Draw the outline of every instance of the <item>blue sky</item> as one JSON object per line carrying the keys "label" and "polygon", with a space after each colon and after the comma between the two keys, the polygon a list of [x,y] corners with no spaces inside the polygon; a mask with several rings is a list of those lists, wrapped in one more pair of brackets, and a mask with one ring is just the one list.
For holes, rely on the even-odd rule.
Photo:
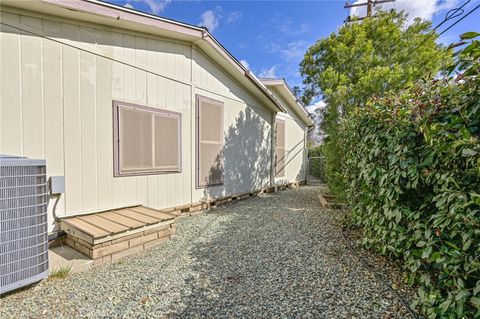
{"label": "blue sky", "polygon": [[[206,25],[216,38],[238,59],[247,65],[258,77],[284,77],[292,87],[295,85],[302,86],[302,80],[299,71],[299,64],[306,49],[317,40],[335,32],[350,12],[344,8],[345,0],[289,1],[183,1],[159,0],[107,0],[115,4],[130,6],[136,9],[196,25]],[[411,16],[419,16],[431,20],[434,26],[443,20],[447,11],[463,4],[469,0],[397,0],[395,4],[388,6],[408,11]],[[480,8],[443,35],[438,41],[445,43],[457,42],[458,36],[465,31],[480,31]],[[466,13],[479,4],[480,0],[471,0],[464,8]],[[440,32],[456,20],[452,19],[439,28]],[[356,8],[353,14],[364,15]],[[356,0],[361,3],[365,0]]]}

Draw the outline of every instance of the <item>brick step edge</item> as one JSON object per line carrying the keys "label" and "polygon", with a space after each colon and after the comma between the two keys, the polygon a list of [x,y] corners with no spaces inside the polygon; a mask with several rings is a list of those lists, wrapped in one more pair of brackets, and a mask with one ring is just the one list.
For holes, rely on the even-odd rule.
{"label": "brick step edge", "polygon": [[68,234],[63,240],[64,244],[78,251],[88,258],[93,259],[95,265],[116,261],[120,259],[156,246],[174,237],[175,235],[176,228],[174,223],[162,226],[134,234],[119,238],[99,244],[93,245],[81,239]]}

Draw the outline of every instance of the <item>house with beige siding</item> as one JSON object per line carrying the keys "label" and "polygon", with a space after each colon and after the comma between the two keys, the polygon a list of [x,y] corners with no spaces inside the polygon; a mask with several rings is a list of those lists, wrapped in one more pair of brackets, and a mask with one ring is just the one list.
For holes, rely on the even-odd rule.
{"label": "house with beige siding", "polygon": [[1,2],[0,121],[0,154],[46,160],[47,175],[64,177],[65,191],[58,196],[50,196],[48,208],[48,232],[57,231],[61,225],[58,221],[66,218],[138,205],[159,210],[182,208],[206,202],[305,181],[306,141],[307,129],[314,124],[282,79],[259,79],[241,64],[206,29],[93,0],[42,0],[20,1],[6,0]]}
{"label": "house with beige siding", "polygon": [[275,174],[276,184],[286,183],[290,183],[294,181],[305,180],[305,169],[304,171],[306,156],[306,136],[308,129],[313,123],[309,115],[302,106],[284,79],[268,79],[259,79],[274,95],[284,108],[284,111],[281,111],[276,114],[276,123]]}

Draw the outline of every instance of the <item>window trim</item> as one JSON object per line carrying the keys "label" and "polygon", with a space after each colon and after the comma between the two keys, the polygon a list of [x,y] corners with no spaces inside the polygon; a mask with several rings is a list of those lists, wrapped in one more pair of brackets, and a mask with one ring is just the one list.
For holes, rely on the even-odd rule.
{"label": "window trim", "polygon": [[[113,163],[114,177],[136,176],[157,175],[161,174],[182,173],[182,169],[183,165],[182,160],[182,114],[178,112],[170,111],[163,109],[152,107],[116,100],[112,100],[113,118]],[[119,110],[121,106],[150,112],[156,114],[173,117],[178,117],[178,169],[157,169],[127,172],[121,172],[120,154],[121,156],[120,147],[120,138],[119,140],[120,132],[120,114]]]}
{"label": "window trim", "polygon": [[[222,182],[217,182],[202,184],[200,182],[200,118],[200,103],[203,101],[208,102],[214,104],[221,105],[221,110],[222,128],[221,132],[222,146],[222,152],[225,145],[224,126],[224,101],[216,100],[196,93],[195,98],[195,137],[195,189],[202,189],[211,187],[224,185],[225,179],[224,168],[223,166],[222,178]],[[223,162],[225,159],[223,153]]]}

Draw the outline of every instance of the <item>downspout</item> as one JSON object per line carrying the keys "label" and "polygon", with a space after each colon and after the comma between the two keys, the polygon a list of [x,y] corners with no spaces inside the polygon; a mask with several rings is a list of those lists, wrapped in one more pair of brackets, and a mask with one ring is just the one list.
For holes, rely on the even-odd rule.
{"label": "downspout", "polygon": [[310,133],[312,133],[315,128],[314,124],[313,126],[307,127],[305,128],[304,147],[304,153],[305,151],[304,160],[305,161],[304,168],[305,166],[304,175],[304,180],[306,183],[307,185],[308,181],[308,178],[310,170],[310,164],[308,152],[308,146],[307,144]]}
{"label": "downspout", "polygon": [[271,137],[271,156],[270,177],[270,187],[274,187],[275,193],[277,190],[275,183],[275,172],[276,152],[276,112],[272,112]]}
{"label": "downspout", "polygon": [[196,133],[195,129],[196,121],[196,102],[195,98],[196,88],[196,79],[194,73],[194,59],[195,49],[193,43],[190,46],[190,76],[191,74],[190,83],[190,96],[190,103],[189,107],[190,117],[190,134],[189,136],[191,148],[189,154],[190,152],[190,161],[189,165],[190,175],[190,203],[193,203],[194,194],[193,193],[196,186],[196,164],[197,166],[196,157],[196,150],[197,144],[193,141],[196,141]]}
{"label": "downspout", "polygon": [[307,181],[307,172],[309,171],[309,167],[306,165],[309,165],[308,157],[308,153],[307,140],[308,132],[309,128],[307,126],[304,130],[304,170],[303,172],[305,184]]}

